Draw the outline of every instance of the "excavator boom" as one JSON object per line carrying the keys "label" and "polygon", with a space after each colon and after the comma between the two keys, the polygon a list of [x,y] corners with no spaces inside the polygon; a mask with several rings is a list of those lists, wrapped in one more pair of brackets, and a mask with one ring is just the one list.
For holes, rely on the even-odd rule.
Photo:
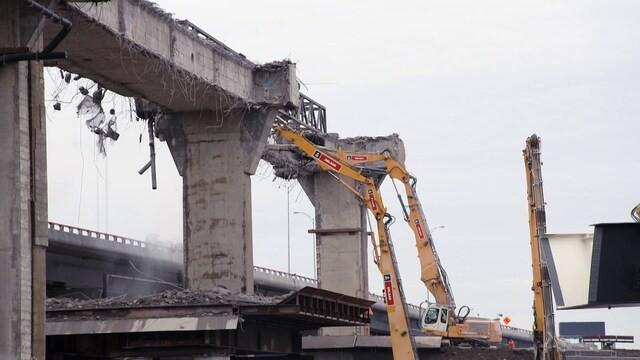
{"label": "excavator boom", "polygon": [[416,190],[416,178],[409,173],[404,166],[389,154],[357,153],[326,149],[307,138],[304,131],[295,129],[283,120],[275,120],[274,130],[278,135],[292,143],[296,149],[315,162],[324,171],[328,172],[341,184],[356,196],[373,215],[376,221],[378,239],[372,233],[371,238],[376,264],[384,280],[384,291],[394,359],[417,359],[414,340],[411,334],[407,305],[403,290],[398,266],[389,231],[389,226],[393,218],[387,211],[378,188],[380,176],[389,176],[392,180],[395,188],[397,180],[404,185],[406,200],[398,193],[404,214],[404,219],[413,231],[421,268],[421,278],[427,289],[435,297],[435,304],[430,304],[421,321],[422,330],[427,334],[460,340],[486,340],[497,343],[501,341],[501,333],[499,325],[496,321],[474,320],[474,325],[464,322],[468,313],[460,318],[454,312],[456,306],[448,279],[435,248]]}
{"label": "excavator boom", "polygon": [[540,139],[535,134],[527,139],[525,148],[523,152],[525,165],[525,171],[527,187],[530,239],[532,258],[534,302],[534,340],[537,360],[555,360],[559,359],[558,351],[556,342],[554,314],[549,272],[541,248],[542,237],[546,234],[546,218],[541,169],[540,148]]}
{"label": "excavator boom", "polygon": [[[366,176],[362,172],[347,161],[329,151],[323,149],[313,143],[302,134],[292,129],[284,122],[276,122],[273,129],[281,136],[295,145],[303,154],[312,159],[325,171],[333,175],[336,180],[354,194],[371,212],[376,220],[378,237],[374,245],[377,256],[376,263],[383,277],[388,320],[392,346],[393,358],[397,360],[417,360],[418,358],[408,316],[408,312],[392,241],[387,227],[393,219],[387,211],[374,180]],[[344,178],[354,180],[359,188],[352,187]]]}
{"label": "excavator boom", "polygon": [[383,162],[385,168],[380,170],[393,179],[401,182],[404,186],[407,201],[406,205],[399,193],[398,197],[403,207],[404,219],[413,231],[421,267],[421,279],[438,304],[456,308],[452,290],[448,280],[446,272],[442,266],[434,245],[432,238],[416,189],[416,178],[411,175],[403,165],[394,159],[388,154],[372,154],[360,153],[338,152],[337,156],[355,166],[361,166],[373,163]]}
{"label": "excavator boom", "polygon": [[[456,307],[451,287],[448,281],[447,275],[442,265],[434,245],[431,234],[424,215],[423,209],[418,197],[415,186],[417,180],[411,176],[403,165],[392,159],[387,159],[386,162],[388,173],[392,179],[398,180],[402,182],[404,186],[407,200],[407,205],[405,208],[402,200],[405,220],[413,231],[421,267],[421,279],[431,294],[433,294],[437,304],[449,306],[452,310]],[[407,213],[406,208],[410,209]],[[453,310],[449,313],[453,314]]]}

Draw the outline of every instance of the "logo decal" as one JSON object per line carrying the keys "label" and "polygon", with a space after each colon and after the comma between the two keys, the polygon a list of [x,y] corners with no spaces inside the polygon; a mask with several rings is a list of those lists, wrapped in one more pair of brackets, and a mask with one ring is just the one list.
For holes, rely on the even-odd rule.
{"label": "logo decal", "polygon": [[313,155],[313,157],[319,160],[331,168],[336,171],[338,171],[341,169],[342,165],[334,160],[330,157],[319,151],[315,151]]}
{"label": "logo decal", "polygon": [[368,156],[364,155],[348,155],[347,158],[348,161],[360,162],[361,161],[366,161],[368,160]]}
{"label": "logo decal", "polygon": [[384,279],[385,299],[388,306],[394,305],[393,287],[391,281],[391,275],[386,273],[383,277]]}
{"label": "logo decal", "polygon": [[417,232],[420,239],[424,239],[424,233],[421,225],[419,220],[417,219],[415,220],[416,228]]}
{"label": "logo decal", "polygon": [[377,202],[376,202],[374,194],[372,190],[368,190],[369,199],[371,203],[371,207],[373,211],[377,211]]}

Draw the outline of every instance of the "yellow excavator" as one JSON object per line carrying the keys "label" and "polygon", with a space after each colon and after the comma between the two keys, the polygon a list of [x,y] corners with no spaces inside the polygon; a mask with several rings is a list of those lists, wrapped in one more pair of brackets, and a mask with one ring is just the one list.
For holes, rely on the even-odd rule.
{"label": "yellow excavator", "polygon": [[540,138],[534,134],[526,139],[526,146],[523,151],[527,189],[530,237],[530,241],[532,257],[534,304],[534,324],[533,328],[535,356],[535,360],[559,360],[561,356],[559,351],[555,331],[554,311],[551,288],[549,270],[541,249],[541,242],[546,233],[546,217],[541,168],[542,164],[540,154]]}
{"label": "yellow excavator", "polygon": [[[454,341],[497,343],[501,341],[501,328],[499,322],[494,320],[475,320],[467,319],[470,309],[464,305],[456,314],[455,305],[450,285],[433,243],[416,190],[416,179],[397,161],[387,152],[382,154],[366,153],[354,153],[326,149],[314,143],[302,129],[297,129],[284,120],[275,120],[274,130],[278,135],[292,143],[298,151],[315,162],[322,170],[327,172],[357,197],[373,215],[376,221],[378,236],[371,232],[374,260],[383,278],[385,299],[392,346],[393,358],[397,360],[418,359],[414,339],[412,335],[406,302],[389,228],[394,219],[387,211],[378,189],[380,176],[388,176],[403,183],[407,201],[405,206],[402,196],[398,193],[404,212],[404,218],[414,232],[421,268],[421,279],[437,301],[428,305],[421,317],[421,329],[424,334],[438,336]],[[346,179],[353,180],[356,185],[352,186]]]}

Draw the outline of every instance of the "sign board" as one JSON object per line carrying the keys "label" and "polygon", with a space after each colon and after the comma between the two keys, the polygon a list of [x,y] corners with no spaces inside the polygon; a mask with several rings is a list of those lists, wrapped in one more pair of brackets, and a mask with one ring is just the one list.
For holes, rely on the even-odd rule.
{"label": "sign board", "polygon": [[605,336],[605,322],[559,322],[559,335],[562,337],[568,337],[581,338],[585,336]]}

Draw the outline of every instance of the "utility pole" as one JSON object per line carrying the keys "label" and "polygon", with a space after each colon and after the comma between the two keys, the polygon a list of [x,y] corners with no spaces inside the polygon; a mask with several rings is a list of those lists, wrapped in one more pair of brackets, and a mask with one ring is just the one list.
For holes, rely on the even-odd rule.
{"label": "utility pole", "polygon": [[290,240],[290,190],[288,186],[287,188],[287,265],[288,273],[291,273],[291,259]]}
{"label": "utility pole", "polygon": [[[317,234],[315,233],[312,234],[313,242],[313,269],[314,279],[318,280],[317,279],[317,238],[316,240]],[[305,212],[295,211],[294,210],[293,214],[303,215],[309,219],[311,221],[313,230],[317,229],[316,228],[315,222],[315,218]]]}

